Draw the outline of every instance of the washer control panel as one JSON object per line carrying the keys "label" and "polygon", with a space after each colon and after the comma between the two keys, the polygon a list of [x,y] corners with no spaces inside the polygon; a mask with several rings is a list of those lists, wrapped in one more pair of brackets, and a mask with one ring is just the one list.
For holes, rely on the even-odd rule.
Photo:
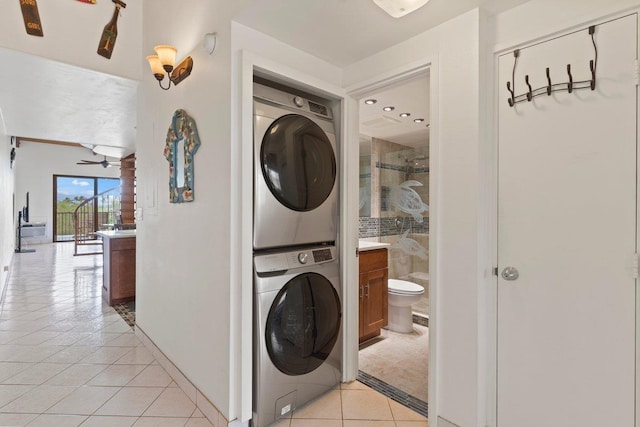
{"label": "washer control panel", "polygon": [[335,260],[336,256],[335,246],[324,246],[318,247],[301,249],[285,252],[272,253],[254,256],[254,263],[256,272],[261,273],[279,271],[292,269],[310,266]]}

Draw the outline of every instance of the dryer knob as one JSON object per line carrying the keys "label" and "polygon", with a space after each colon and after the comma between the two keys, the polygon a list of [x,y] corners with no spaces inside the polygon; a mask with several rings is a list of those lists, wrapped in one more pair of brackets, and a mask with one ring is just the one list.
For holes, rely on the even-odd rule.
{"label": "dryer knob", "polygon": [[298,254],[298,261],[302,264],[306,264],[308,260],[308,254],[304,252],[302,252]]}
{"label": "dryer knob", "polygon": [[304,102],[302,98],[298,96],[296,96],[293,98],[293,102],[297,107],[301,107],[300,108],[304,106]]}

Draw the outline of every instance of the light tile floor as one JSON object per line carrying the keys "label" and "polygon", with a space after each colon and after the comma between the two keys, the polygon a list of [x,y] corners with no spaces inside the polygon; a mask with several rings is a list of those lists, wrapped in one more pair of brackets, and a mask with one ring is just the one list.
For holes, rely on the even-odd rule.
{"label": "light tile floor", "polygon": [[428,328],[414,323],[412,332],[407,334],[395,332],[385,329],[381,329],[381,335],[363,344],[359,353],[359,368],[366,373],[399,389],[425,402],[428,402],[428,383],[429,335]]}
{"label": "light tile floor", "polygon": [[[102,256],[73,257],[73,243],[35,245],[36,253],[15,254],[4,300],[0,309],[0,426],[155,426],[207,427],[212,425],[162,368],[113,308],[104,304],[101,296],[102,274]],[[427,427],[427,419],[359,383],[346,384],[293,412],[292,418],[275,423],[279,427]]]}

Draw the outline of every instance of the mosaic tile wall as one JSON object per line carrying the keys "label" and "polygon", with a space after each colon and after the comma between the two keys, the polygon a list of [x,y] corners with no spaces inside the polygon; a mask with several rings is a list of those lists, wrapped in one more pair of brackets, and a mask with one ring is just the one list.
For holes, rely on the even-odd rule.
{"label": "mosaic tile wall", "polygon": [[[375,218],[367,217],[359,217],[359,238],[370,238],[388,236],[398,236],[410,228],[410,234],[429,234],[429,217],[424,218],[423,222],[419,223],[412,217]],[[396,227],[396,220],[400,220],[400,224]]]}

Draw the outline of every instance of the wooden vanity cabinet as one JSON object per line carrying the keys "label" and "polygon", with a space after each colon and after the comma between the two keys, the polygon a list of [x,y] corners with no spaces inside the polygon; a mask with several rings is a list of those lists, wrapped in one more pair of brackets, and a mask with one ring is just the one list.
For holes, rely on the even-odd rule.
{"label": "wooden vanity cabinet", "polygon": [[388,261],[387,248],[364,251],[359,252],[359,343],[374,337],[380,335],[380,329],[388,324]]}
{"label": "wooden vanity cabinet", "polygon": [[136,287],[136,237],[127,237],[125,238],[103,238],[103,248],[104,252],[103,257],[103,296],[109,305],[118,304],[135,299]]}

